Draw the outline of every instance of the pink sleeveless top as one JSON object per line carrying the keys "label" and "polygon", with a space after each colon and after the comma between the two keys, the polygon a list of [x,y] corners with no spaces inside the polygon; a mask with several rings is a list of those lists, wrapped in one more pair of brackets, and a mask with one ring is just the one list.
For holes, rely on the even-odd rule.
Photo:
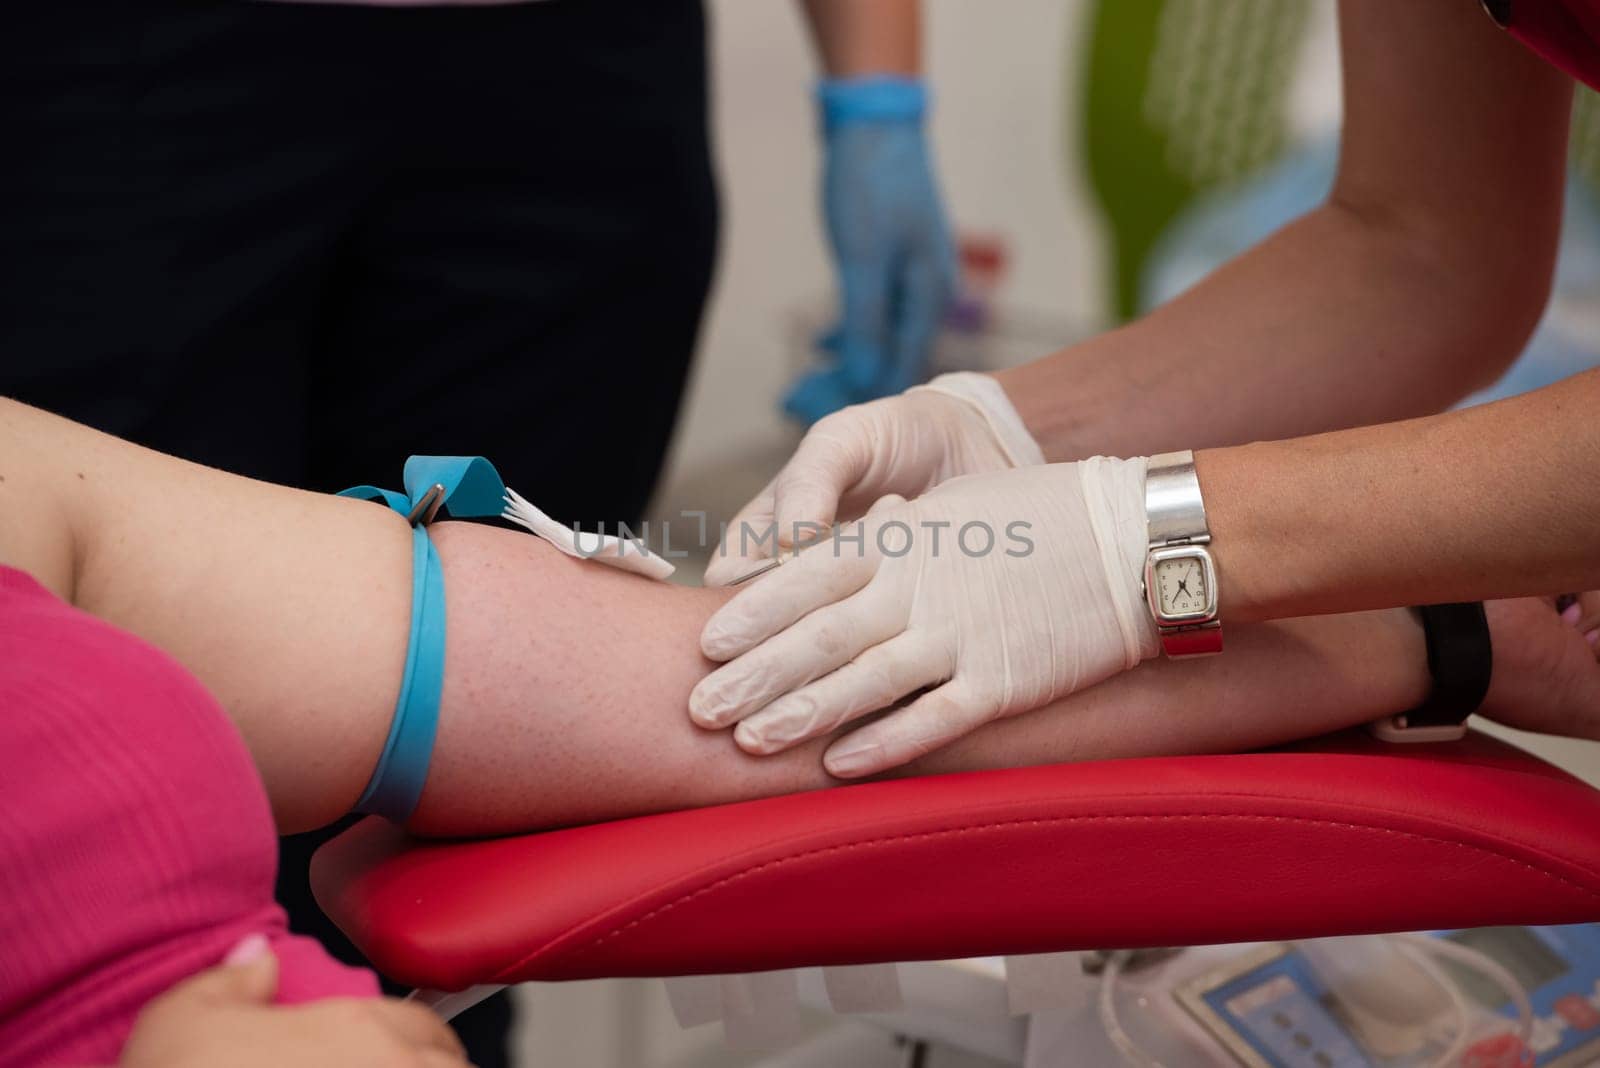
{"label": "pink sleeveless top", "polygon": [[175,661],[134,637],[65,604],[20,571],[0,566],[0,1067],[113,1063],[141,1006],[180,980],[216,963],[244,936],[257,931],[269,937],[280,963],[279,1002],[378,994],[374,975],[334,962],[313,940],[287,934],[283,912],[272,900],[277,838],[264,789],[240,736],[211,695]]}

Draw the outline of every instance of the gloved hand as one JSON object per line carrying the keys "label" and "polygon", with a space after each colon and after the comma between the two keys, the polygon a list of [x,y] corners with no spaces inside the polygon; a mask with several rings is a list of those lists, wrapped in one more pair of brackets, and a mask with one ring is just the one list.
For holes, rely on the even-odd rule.
{"label": "gloved hand", "polygon": [[966,372],[944,375],[900,395],[848,408],[822,419],[806,434],[796,452],[774,480],[735,516],[704,576],[707,585],[724,585],[749,572],[771,553],[775,540],[786,548],[807,539],[807,531],[824,530],[837,519],[856,519],[876,500],[890,494],[915,498],[952,477],[1044,463],[1044,456],[996,380],[987,375]]}
{"label": "gloved hand", "polygon": [[925,378],[929,353],[943,312],[954,293],[958,276],[955,249],[936,186],[923,125],[927,92],[921,80],[886,75],[823,81],[818,93],[824,137],[823,210],[838,277],[841,319],[824,344],[838,364],[806,374],[785,399],[785,409],[808,424],[846,404],[897,393]]}
{"label": "gloved hand", "polygon": [[832,541],[817,543],[734,597],[709,619],[700,641],[706,657],[729,662],[699,682],[689,698],[691,717],[702,727],[739,725],[734,735],[741,748],[756,755],[777,752],[931,687],[904,707],[838,740],[824,754],[827,771],[842,778],[872,774],[921,756],[989,721],[1031,709],[1106,678],[1158,652],[1157,632],[1141,597],[1141,575],[1146,552],[1145,461],[1096,458],[1075,463],[1023,467],[947,481],[913,503],[891,497]]}

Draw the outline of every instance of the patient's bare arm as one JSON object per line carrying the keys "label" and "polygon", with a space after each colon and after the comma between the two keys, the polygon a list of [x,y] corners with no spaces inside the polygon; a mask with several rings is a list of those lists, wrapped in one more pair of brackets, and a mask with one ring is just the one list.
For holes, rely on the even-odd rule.
{"label": "patient's bare arm", "polygon": [[[699,656],[695,635],[728,592],[657,584],[561,556],[534,539],[482,527],[445,523],[433,533],[445,563],[451,633],[439,746],[413,829],[425,833],[482,833],[569,824],[825,787],[833,782],[819,766],[825,740],[777,756],[751,757],[737,749],[730,732],[695,728],[685,713],[688,690],[712,665]],[[1226,655],[1200,660],[1151,662],[1056,704],[996,723],[900,772],[919,774],[1087,759],[1258,748],[1350,726],[1419,704],[1429,685],[1420,630],[1409,612],[1397,611],[1321,617],[1234,628]],[[1498,669],[1484,711],[1516,727],[1592,736],[1600,732],[1600,669],[1588,644],[1543,601],[1527,599],[1489,603]]]}
{"label": "patient's bare arm", "polygon": [[[821,742],[778,756],[751,758],[737,748],[729,732],[695,728],[684,711],[688,692],[710,665],[699,656],[694,636],[726,592],[656,584],[560,556],[535,539],[481,527],[447,524],[433,528],[445,565],[451,627],[440,738],[426,792],[411,826],[424,834],[486,833],[583,822],[823,787],[832,782],[820,768]],[[903,771],[910,774],[1146,754],[1233,750],[1277,743],[1355,724],[1420,703],[1428,683],[1420,631],[1406,612],[1334,616],[1234,629],[1225,656],[1196,661],[1152,663],[1053,705],[989,727]],[[1570,631],[1579,661],[1594,666],[1581,637]],[[1559,629],[1553,608],[1519,601],[1542,612]],[[1518,678],[1514,670],[1496,684],[1505,692]]]}
{"label": "patient's bare arm", "polygon": [[[0,561],[26,570],[58,594],[168,651],[204,682],[239,726],[263,776],[282,832],[318,826],[347,812],[368,780],[389,729],[405,653],[410,597],[410,535],[400,517],[376,505],[284,489],[178,461],[0,398]],[[658,584],[562,556],[528,534],[446,522],[432,528],[444,565],[448,604],[447,664],[438,749],[413,827],[425,833],[487,833],[544,827],[828,786],[818,758],[823,742],[776,757],[748,758],[725,732],[701,732],[686,717],[686,695],[706,669],[695,636],[725,593]],[[1052,706],[996,724],[906,770],[913,773],[1153,753],[1240,749],[1321,733],[1407,707],[1420,699],[1426,683],[1420,636],[1405,612],[1329,617],[1234,629],[1222,658],[1148,665]],[[1596,736],[1600,693],[1592,651],[1540,601],[1492,603],[1496,648],[1495,714],[1519,726]]]}

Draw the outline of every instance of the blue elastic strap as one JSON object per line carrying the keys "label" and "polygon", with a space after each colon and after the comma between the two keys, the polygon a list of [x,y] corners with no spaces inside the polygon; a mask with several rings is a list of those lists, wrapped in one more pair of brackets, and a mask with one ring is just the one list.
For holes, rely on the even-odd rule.
{"label": "blue elastic strap", "polygon": [[855,122],[920,122],[926,113],[928,104],[928,89],[921,79],[890,75],[874,75],[845,79],[825,79],[818,84],[817,92],[824,128],[828,132],[844,124]]}
{"label": "blue elastic strap", "polygon": [[[422,523],[413,529],[412,598],[410,630],[403,675],[390,730],[373,775],[355,806],[357,811],[381,815],[399,823],[408,818],[421,798],[436,737],[443,681],[446,633],[445,594],[441,562]],[[457,518],[500,515],[505,488],[493,465],[481,457],[412,456],[407,460],[404,471],[405,494],[366,485],[347,489],[338,495],[381,501],[400,514],[407,516],[436,483],[444,488],[444,505]]]}

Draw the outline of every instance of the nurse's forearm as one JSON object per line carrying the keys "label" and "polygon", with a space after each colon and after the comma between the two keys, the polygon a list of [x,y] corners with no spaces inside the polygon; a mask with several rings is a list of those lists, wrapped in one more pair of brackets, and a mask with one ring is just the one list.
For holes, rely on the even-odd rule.
{"label": "nurse's forearm", "polygon": [[[832,786],[820,764],[824,740],[775,756],[752,757],[737,749],[730,732],[699,730],[686,715],[687,694],[711,665],[700,657],[695,636],[727,592],[655,584],[562,557],[534,539],[482,527],[448,524],[434,528],[446,571],[451,633],[438,748],[413,829],[426,834],[484,834],[579,823]],[[1418,704],[1428,684],[1420,632],[1407,613],[1377,613],[1234,629],[1226,657],[1148,665],[1056,704],[988,727],[904,770],[912,774],[1123,756],[1254,748],[1348,726]]]}
{"label": "nurse's forearm", "polygon": [[1440,416],[1307,438],[1200,452],[1196,461],[1219,571],[1218,588],[1223,619],[1254,620],[1379,607],[1568,592],[1600,586],[1600,424],[1600,370],[1593,370],[1520,397]]}
{"label": "nurse's forearm", "polygon": [[802,0],[822,67],[829,77],[843,78],[882,74],[914,76],[920,72],[920,0]]}
{"label": "nurse's forearm", "polygon": [[1516,355],[1544,306],[1559,233],[1570,81],[1530,54],[1469,3],[1394,4],[1388,0],[1345,0],[1340,7],[1346,110],[1338,178],[1328,203],[1224,267],[1181,296],[1134,324],[998,376],[1050,460],[1070,460],[1097,454],[1124,456],[1291,437],[1435,413],[1498,376]]}
{"label": "nurse's forearm", "polygon": [[1527,313],[1503,317],[1506,308],[1457,265],[1442,265],[1405,235],[1336,204],[1295,222],[1189,291],[1134,323],[996,376],[1050,461],[1073,460],[1095,455],[1127,456],[1296,436],[1438,412],[1498,376],[1515,354],[1532,322]]}

